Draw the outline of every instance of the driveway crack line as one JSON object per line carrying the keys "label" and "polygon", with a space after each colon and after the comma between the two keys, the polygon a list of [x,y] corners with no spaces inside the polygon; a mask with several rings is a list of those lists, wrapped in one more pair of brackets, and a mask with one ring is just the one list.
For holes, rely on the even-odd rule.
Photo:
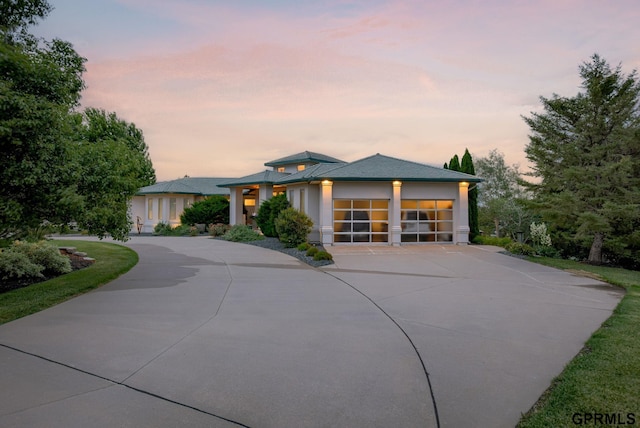
{"label": "driveway crack line", "polygon": [[372,299],[361,291],[356,287],[344,280],[334,275],[330,272],[323,270],[321,271],[346,285],[361,295],[377,308],[380,311],[390,320],[391,320],[407,339],[413,348],[419,360],[428,383],[431,399],[433,405],[436,422],[436,426],[440,428],[440,423],[436,401],[431,380],[424,361],[417,347],[409,335],[397,321],[379,305]]}
{"label": "driveway crack line", "polygon": [[[22,354],[37,358],[41,360],[67,368],[86,375],[112,383],[113,385],[84,392],[80,394],[71,395],[60,400],[56,400],[49,403],[44,403],[36,407],[60,401],[63,401],[69,398],[108,388],[115,385],[119,385],[142,394],[182,407],[204,414],[208,415],[245,428],[250,428],[249,426],[241,423],[190,405],[176,401],[148,391],[125,384],[126,379],[122,382],[111,379],[52,359],[36,354],[3,344],[0,344],[0,346]],[[28,409],[24,409],[15,413],[19,413]]]}
{"label": "driveway crack line", "polygon": [[157,359],[176,346],[201,328],[208,323],[217,316],[221,308],[229,290],[233,282],[233,277],[230,269],[228,264],[223,261],[227,269],[229,276],[229,281],[222,297],[214,314],[212,315],[203,322],[188,332],[184,335],[178,340],[172,344],[168,346],[160,352],[154,357],[148,361],[143,365],[133,372],[122,381],[124,383]]}

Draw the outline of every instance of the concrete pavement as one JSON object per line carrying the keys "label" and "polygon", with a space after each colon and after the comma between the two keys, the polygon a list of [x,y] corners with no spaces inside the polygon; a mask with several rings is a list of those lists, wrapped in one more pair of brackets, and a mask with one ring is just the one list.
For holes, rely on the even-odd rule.
{"label": "concrete pavement", "polygon": [[577,277],[499,254],[484,247],[433,246],[330,248],[337,264],[316,270],[284,254],[252,246],[202,238],[135,237],[127,244],[140,253],[140,263],[125,275],[98,290],[0,327],[0,426],[112,426],[389,427],[426,427],[441,426],[513,426],[581,347],[585,340],[609,315],[621,297],[620,291],[591,279]]}

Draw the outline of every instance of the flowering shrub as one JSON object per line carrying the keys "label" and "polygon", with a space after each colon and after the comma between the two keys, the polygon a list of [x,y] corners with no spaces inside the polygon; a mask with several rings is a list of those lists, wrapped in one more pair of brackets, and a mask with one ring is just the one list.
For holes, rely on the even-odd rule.
{"label": "flowering shrub", "polygon": [[547,231],[547,225],[543,222],[537,225],[534,221],[530,226],[530,234],[534,247],[550,247],[552,244],[551,238]]}

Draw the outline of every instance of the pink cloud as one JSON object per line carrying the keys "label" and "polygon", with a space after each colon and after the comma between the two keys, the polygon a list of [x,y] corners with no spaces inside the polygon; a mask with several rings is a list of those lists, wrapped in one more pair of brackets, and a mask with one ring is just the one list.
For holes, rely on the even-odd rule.
{"label": "pink cloud", "polygon": [[[536,108],[538,96],[577,91],[577,66],[596,49],[614,64],[624,59],[625,69],[638,66],[639,48],[620,42],[622,32],[632,41],[640,37],[638,9],[629,2],[602,3],[549,0],[535,3],[473,2],[387,2],[372,7],[365,1],[350,14],[298,14],[295,10],[241,9],[229,3],[222,6],[190,1],[121,0],[123,4],[169,19],[183,26],[186,31],[144,41],[145,51],[108,60],[90,57],[85,78],[89,86],[82,103],[112,110],[144,130],[159,177],[171,178],[183,175],[243,175],[261,168],[262,162],[301,150],[318,150],[350,161],[376,152],[439,164],[466,149],[484,156],[494,147],[504,151],[508,161],[524,163],[523,151],[528,132],[520,116]],[[604,50],[613,49],[611,59]]]}

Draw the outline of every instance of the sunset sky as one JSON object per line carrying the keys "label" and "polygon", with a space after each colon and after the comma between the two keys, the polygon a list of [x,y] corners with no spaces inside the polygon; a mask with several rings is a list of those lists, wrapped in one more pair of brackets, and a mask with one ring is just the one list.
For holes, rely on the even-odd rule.
{"label": "sunset sky", "polygon": [[637,0],[460,1],[306,0],[49,0],[55,11],[31,31],[43,37],[68,40],[87,61],[82,105],[109,110],[143,130],[159,181],[185,176],[237,177],[265,169],[264,162],[308,149],[349,161],[379,153],[439,166],[467,148],[477,159],[495,147],[504,153],[508,163],[518,163],[526,170],[524,151],[529,130],[521,117],[539,109],[539,96],[574,96],[580,89],[578,66],[597,52],[614,66],[621,63],[626,74],[640,67],[640,4]]}

